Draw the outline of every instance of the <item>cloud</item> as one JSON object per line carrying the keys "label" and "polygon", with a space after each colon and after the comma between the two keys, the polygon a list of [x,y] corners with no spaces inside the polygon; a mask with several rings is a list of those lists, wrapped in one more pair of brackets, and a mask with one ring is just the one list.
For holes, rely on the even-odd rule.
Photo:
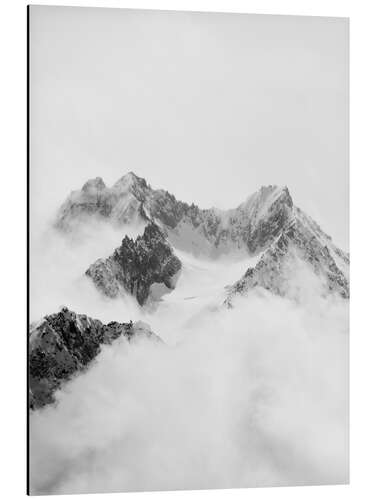
{"label": "cloud", "polygon": [[175,345],[157,345],[143,341],[131,345],[122,339],[104,349],[90,369],[66,385],[58,395],[58,405],[34,412],[31,417],[31,484],[33,493],[80,493],[137,490],[156,490],[340,483],[348,482],[348,306],[346,301],[335,298],[300,304],[254,291],[249,297],[238,300],[234,309],[203,310],[193,328]]}
{"label": "cloud", "polygon": [[132,224],[116,227],[92,217],[84,219],[84,224],[78,224],[70,234],[63,234],[43,224],[35,225],[31,232],[30,253],[30,313],[31,321],[35,321],[44,315],[56,312],[63,304],[73,310],[97,317],[106,322],[113,320],[127,321],[139,312],[136,302],[131,296],[120,301],[102,300],[91,280],[85,275],[85,271],[95,260],[111,255],[115,248],[119,247],[125,234],[133,238],[143,233],[144,224]]}

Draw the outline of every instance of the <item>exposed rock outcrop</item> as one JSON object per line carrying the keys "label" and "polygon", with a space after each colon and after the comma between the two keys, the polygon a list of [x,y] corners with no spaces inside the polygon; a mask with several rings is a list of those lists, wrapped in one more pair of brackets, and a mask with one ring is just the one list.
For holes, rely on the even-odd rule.
{"label": "exposed rock outcrop", "polygon": [[248,269],[242,278],[235,283],[230,289],[225,304],[231,306],[234,298],[239,295],[246,295],[249,290],[256,287],[261,287],[277,295],[295,297],[297,291],[299,298],[304,285],[307,289],[313,285],[307,276],[298,276],[299,269],[309,269],[317,279],[323,294],[336,293],[345,298],[349,298],[349,256],[332,244],[331,240],[320,228],[317,224],[297,209],[294,218],[288,228],[284,230],[278,238],[262,255],[256,266]]}
{"label": "exposed rock outcrop", "polygon": [[116,298],[123,290],[135,296],[141,306],[145,303],[150,294],[150,290],[153,284],[163,284],[168,289],[173,289],[181,266],[180,260],[174,255],[173,251],[161,229],[154,222],[146,226],[143,236],[139,236],[134,240],[126,236],[120,245],[108,259],[99,259],[88,268],[86,275],[90,277],[98,289],[108,297]]}
{"label": "exposed rock outcrop", "polygon": [[30,408],[35,409],[54,402],[54,392],[65,382],[78,372],[85,370],[99,353],[103,344],[109,344],[122,335],[128,340],[142,337],[161,342],[160,338],[152,332],[148,326],[141,322],[131,323],[122,323],[112,322],[105,324],[98,320],[89,317],[83,314],[78,314],[63,307],[60,312],[44,317],[42,321],[30,326],[29,341],[29,396]]}

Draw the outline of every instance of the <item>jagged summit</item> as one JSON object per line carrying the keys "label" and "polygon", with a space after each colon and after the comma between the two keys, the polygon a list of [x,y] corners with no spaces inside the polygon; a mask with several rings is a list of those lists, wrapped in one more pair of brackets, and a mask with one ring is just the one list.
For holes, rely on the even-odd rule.
{"label": "jagged summit", "polygon": [[312,284],[310,276],[320,288],[320,292],[324,295],[335,293],[344,298],[349,298],[349,256],[333,244],[331,238],[323,232],[314,221],[297,208],[288,226],[283,230],[279,236],[264,252],[255,267],[250,267],[242,277],[229,289],[225,304],[231,307],[237,295],[247,295],[250,290],[257,287],[263,288],[277,295],[298,299],[311,288]]}
{"label": "jagged summit", "polygon": [[86,275],[91,278],[99,291],[111,298],[116,298],[123,290],[135,296],[139,304],[143,305],[149,297],[153,285],[157,284],[162,285],[168,290],[173,289],[181,266],[180,260],[176,257],[163,232],[156,224],[151,223],[146,226],[143,236],[139,236],[134,240],[125,235],[120,247],[107,259],[99,259],[88,268]]}
{"label": "jagged summit", "polygon": [[147,184],[145,179],[138,176],[134,173],[135,172],[130,171],[119,179],[113,186],[113,189],[125,189],[125,190],[135,185],[138,185],[147,188]]}
{"label": "jagged summit", "polygon": [[101,177],[97,177],[87,181],[83,186],[82,188],[82,192],[86,193],[90,191],[96,190],[100,191],[106,188],[106,186],[102,178]]}
{"label": "jagged summit", "polygon": [[282,197],[289,201],[287,202],[293,205],[293,202],[289,190],[287,186],[270,185],[266,186],[261,186],[259,190],[251,194],[240,206],[252,205],[256,197],[264,203],[271,203],[277,199],[278,197]]}
{"label": "jagged summit", "polygon": [[148,325],[142,322],[117,323],[113,321],[104,325],[100,320],[91,318],[83,314],[79,314],[63,306],[59,312],[46,316],[39,322],[30,326],[29,337],[29,364],[30,386],[30,406],[33,410],[54,402],[54,393],[62,384],[70,379],[77,373],[86,369],[99,353],[102,345],[109,344],[122,335],[129,341],[135,338],[147,338],[161,343],[160,338],[152,332]]}

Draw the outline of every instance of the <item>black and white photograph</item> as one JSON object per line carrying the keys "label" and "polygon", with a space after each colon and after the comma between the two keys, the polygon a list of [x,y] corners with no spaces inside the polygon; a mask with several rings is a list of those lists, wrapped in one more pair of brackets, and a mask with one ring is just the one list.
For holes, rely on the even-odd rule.
{"label": "black and white photograph", "polygon": [[28,6],[29,166],[28,482],[30,495],[72,494],[328,485],[349,483],[349,36],[349,18],[45,6]]}

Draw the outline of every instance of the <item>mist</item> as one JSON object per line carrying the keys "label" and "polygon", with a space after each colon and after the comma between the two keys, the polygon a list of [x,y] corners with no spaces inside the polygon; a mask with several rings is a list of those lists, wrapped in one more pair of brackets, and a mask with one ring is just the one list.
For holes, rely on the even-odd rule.
{"label": "mist", "polygon": [[142,309],[130,295],[113,300],[103,298],[84,274],[90,260],[109,255],[120,243],[125,231],[134,235],[143,228],[131,227],[120,230],[95,223],[77,238],[65,239],[52,230],[41,231],[31,252],[31,319],[57,310],[63,304],[78,312],[106,321],[145,320],[163,340],[162,344],[141,340],[129,343],[123,338],[104,348],[86,372],[67,383],[56,395],[57,404],[30,413],[30,480],[32,493],[44,494],[216,488],[345,483],[348,479],[348,302],[337,297],[322,298],[317,283],[308,282],[308,274],[301,272],[294,276],[294,288],[310,290],[299,300],[276,297],[264,291],[255,291],[235,301],[233,309],[224,308],[225,287],[239,277],[254,260],[226,260],[209,261],[178,252],[184,266],[175,291]]}
{"label": "mist", "polygon": [[[139,310],[134,299],[130,298],[124,302],[105,300],[99,295],[90,279],[85,276],[85,272],[91,264],[98,259],[110,256],[116,248],[120,246],[125,234],[133,238],[143,233],[144,224],[138,224],[126,225],[120,228],[93,217],[84,219],[78,223],[72,232],[63,234],[53,228],[52,220],[39,224],[35,223],[32,227],[30,242],[30,321],[37,321],[42,316],[53,313],[62,306],[66,306],[74,310],[79,309],[106,321],[113,319],[113,313],[123,321],[129,320],[132,310]],[[117,303],[119,312],[115,314]]]}

